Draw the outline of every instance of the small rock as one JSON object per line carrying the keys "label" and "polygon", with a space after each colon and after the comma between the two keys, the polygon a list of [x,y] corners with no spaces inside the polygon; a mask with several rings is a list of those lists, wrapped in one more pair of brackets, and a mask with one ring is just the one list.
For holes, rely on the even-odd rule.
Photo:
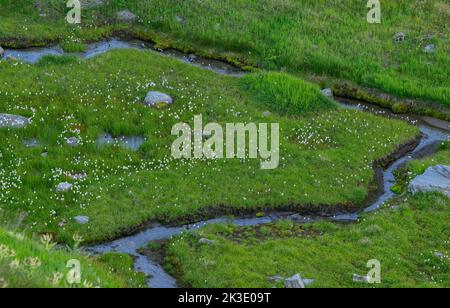
{"label": "small rock", "polygon": [[176,16],[175,18],[177,22],[182,23],[186,22],[185,21],[185,18],[181,16]]}
{"label": "small rock", "polygon": [[412,180],[410,184],[408,189],[412,194],[432,192],[440,192],[450,198],[450,166],[439,165],[432,167],[428,168],[424,174],[419,176]]}
{"label": "small rock", "polygon": [[41,152],[41,157],[45,158],[48,157],[48,152],[43,152],[42,154]]}
{"label": "small rock", "polygon": [[70,190],[73,186],[73,185],[67,182],[62,183],[58,184],[58,185],[56,189],[57,192],[66,192]]}
{"label": "small rock", "polygon": [[0,46],[0,59],[4,57],[5,53],[4,49]]}
{"label": "small rock", "polygon": [[201,238],[199,241],[200,244],[206,244],[210,245],[215,244],[215,241],[204,238]]}
{"label": "small rock", "polygon": [[23,128],[30,124],[30,120],[27,118],[21,116],[8,114],[0,114],[0,128]]}
{"label": "small rock", "polygon": [[78,216],[74,217],[74,220],[79,224],[84,225],[89,223],[90,219],[88,216]]}
{"label": "small rock", "polygon": [[300,275],[298,274],[286,279],[285,282],[285,288],[299,288],[304,289],[305,287],[305,285]]}
{"label": "small rock", "polygon": [[263,114],[264,117],[268,117],[272,114],[271,113],[270,111],[267,111],[263,112]]}
{"label": "small rock", "polygon": [[80,145],[80,141],[79,138],[75,137],[71,137],[66,140],[66,144],[72,147],[76,147]]}
{"label": "small rock", "polygon": [[353,274],[353,282],[362,283],[369,283],[369,277],[367,276],[362,276],[355,274]]}
{"label": "small rock", "polygon": [[405,39],[405,34],[402,32],[398,32],[400,33],[395,34],[393,38],[394,40],[394,42],[399,43],[404,41]]}
{"label": "small rock", "polygon": [[433,53],[435,50],[435,46],[434,44],[430,44],[430,45],[425,46],[423,50],[426,53]]}
{"label": "small rock", "polygon": [[151,107],[159,108],[163,108],[169,106],[174,103],[173,102],[173,98],[168,95],[164,93],[154,91],[150,91],[146,96],[144,100],[144,105]]}
{"label": "small rock", "polygon": [[331,89],[329,88],[325,88],[327,89],[324,89],[321,91],[323,94],[324,95],[327,97],[333,97],[333,93]]}
{"label": "small rock", "polygon": [[118,20],[122,22],[132,22],[136,20],[137,18],[137,16],[130,11],[128,10],[123,10],[125,11],[121,11],[116,14]]}

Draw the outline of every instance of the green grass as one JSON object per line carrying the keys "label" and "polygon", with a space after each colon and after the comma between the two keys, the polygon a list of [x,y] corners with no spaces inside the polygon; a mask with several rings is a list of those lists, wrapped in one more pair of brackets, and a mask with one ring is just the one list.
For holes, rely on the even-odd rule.
{"label": "green grass", "polygon": [[311,84],[282,73],[263,73],[248,75],[242,78],[242,83],[245,89],[251,92],[263,106],[267,107],[271,111],[287,115],[296,115],[311,112],[318,112],[332,108],[335,104],[331,100],[320,93],[319,89]]}
{"label": "green grass", "polygon": [[[74,233],[79,233],[90,242],[117,237],[125,229],[136,226],[147,220],[171,222],[184,218],[198,219],[203,216],[213,216],[217,209],[242,209],[258,211],[270,208],[279,209],[295,206],[309,207],[342,205],[353,206],[361,203],[367,195],[374,175],[371,165],[374,161],[391,153],[418,134],[418,129],[402,122],[389,120],[350,110],[322,110],[321,114],[312,113],[286,116],[263,115],[265,110],[253,92],[242,91],[240,79],[215,74],[148,52],[117,50],[86,61],[80,61],[70,57],[48,57],[36,65],[18,64],[9,61],[0,63],[0,69],[9,77],[0,84],[0,112],[33,116],[33,124],[21,130],[0,130],[0,138],[2,184],[1,207],[7,213],[26,212],[33,232],[54,232],[60,241],[70,241]],[[260,170],[260,159],[232,159],[180,161],[171,159],[170,147],[175,138],[170,132],[173,125],[181,121],[192,123],[194,114],[202,114],[204,123],[215,122],[223,124],[233,122],[280,123],[280,167],[274,170]],[[116,136],[143,135],[147,140],[137,153],[117,147],[98,147],[94,141],[104,131]],[[173,96],[176,104],[169,109],[159,110],[144,107],[142,102],[148,90],[160,90]],[[304,85],[304,97],[313,102],[322,100],[316,87]],[[55,193],[55,187],[66,180],[75,184],[74,189],[66,194]],[[80,136],[83,145],[76,148],[65,146],[65,137]],[[78,226],[72,218],[79,215],[87,215],[92,219],[88,225]],[[36,137],[41,144],[35,148],[26,148],[22,141]],[[86,173],[87,179],[79,181],[71,180],[67,174]],[[57,226],[62,222],[66,222],[63,228]],[[293,81],[286,75],[287,82]]]}
{"label": "green grass", "polygon": [[[211,225],[204,230],[178,237],[169,243],[165,267],[186,285],[199,288],[206,287],[240,287],[244,288],[265,287],[283,287],[283,282],[272,282],[267,278],[279,275],[287,278],[299,272],[303,278],[316,279],[312,287],[346,288],[351,287],[408,287],[419,288],[450,287],[450,279],[448,270],[450,265],[450,255],[448,222],[450,218],[450,201],[445,197],[438,195],[423,195],[414,197],[408,197],[393,203],[400,208],[387,208],[375,214],[365,215],[361,223],[350,225],[341,225],[323,222],[301,227],[288,222],[254,228],[240,228],[228,225]],[[353,283],[352,274],[365,275],[370,271],[366,266],[367,262],[375,258],[381,262],[381,273],[382,283],[378,285],[369,285]],[[198,242],[202,236],[215,241],[213,245],[203,245]]]}
{"label": "green grass", "polygon": [[[95,287],[112,288],[145,287],[145,276],[134,272],[132,258],[126,255],[106,255],[98,259],[87,257],[77,250],[57,249],[49,241],[40,244],[39,239],[33,240],[20,233],[10,232],[0,228],[0,288],[6,287],[15,288],[61,288],[74,287],[91,288]],[[70,284],[67,280],[71,268],[67,267],[71,260],[76,260],[80,263],[81,283]]]}
{"label": "green grass", "polygon": [[441,150],[435,155],[422,159],[413,161],[409,163],[407,170],[412,172],[411,176],[414,177],[418,175],[423,174],[429,167],[439,165],[450,165],[450,142],[442,143]]}
{"label": "green grass", "polygon": [[[39,2],[52,4],[43,7],[42,11],[48,15],[42,18],[29,0],[3,0],[1,6],[0,37],[6,43],[15,44],[22,40],[32,42],[67,40],[71,41],[99,39],[126,30],[134,36],[157,40],[161,47],[173,45],[183,49],[195,50],[200,53],[221,54],[226,58],[241,60],[249,64],[271,70],[282,70],[303,76],[316,75],[348,80],[363,86],[373,88],[402,97],[438,102],[443,106],[450,107],[449,76],[449,47],[448,16],[450,9],[448,2],[443,0],[417,1],[399,0],[382,3],[382,23],[374,25],[366,22],[367,11],[366,2],[351,0],[343,2],[319,0],[298,1],[290,0],[268,0],[258,1],[236,0],[217,1],[213,0],[196,1],[156,0],[109,1],[109,5],[83,11],[83,21],[81,26],[71,26],[64,23],[65,9],[62,4],[52,0]],[[127,8],[139,16],[139,24],[123,26],[111,23],[116,12]],[[404,42],[395,44],[393,37],[397,32],[405,32],[406,38]],[[429,54],[424,53],[423,48],[430,44],[436,45],[436,52]]]}

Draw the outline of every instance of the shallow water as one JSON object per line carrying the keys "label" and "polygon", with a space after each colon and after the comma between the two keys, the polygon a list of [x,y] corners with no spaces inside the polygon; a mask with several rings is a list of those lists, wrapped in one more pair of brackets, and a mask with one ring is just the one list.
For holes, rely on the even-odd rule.
{"label": "shallow water", "polygon": [[32,48],[19,50],[9,49],[5,49],[5,58],[12,57],[24,62],[34,64],[38,62],[44,57],[50,55],[73,55],[83,59],[89,59],[97,56],[112,50],[123,49],[129,49],[140,50],[148,52],[155,52],[161,55],[177,59],[183,62],[188,63],[194,66],[213,71],[220,74],[238,77],[246,74],[242,70],[224,62],[204,58],[182,53],[175,50],[160,50],[155,48],[153,44],[137,40],[126,41],[118,39],[111,39],[109,40],[93,43],[87,45],[86,51],[79,53],[68,53],[62,50],[60,46],[47,47],[41,48]]}
{"label": "shallow water", "polygon": [[[414,158],[429,154],[436,150],[438,143],[450,140],[450,123],[432,118],[413,115],[396,115],[389,110],[364,103],[341,99],[337,102],[343,108],[355,109],[385,117],[401,119],[418,126],[423,133],[423,137],[418,147],[411,153],[399,159],[383,172],[383,183],[384,193],[374,202],[364,210],[354,213],[344,213],[333,216],[313,217],[290,213],[274,213],[268,216],[260,218],[219,218],[179,227],[167,227],[161,226],[151,227],[144,231],[131,236],[121,238],[111,242],[87,248],[88,253],[100,254],[110,252],[126,253],[134,257],[136,270],[149,275],[148,286],[154,288],[172,288],[177,287],[176,280],[167,273],[160,264],[154,262],[139,252],[141,248],[145,247],[149,242],[159,240],[167,240],[174,236],[187,232],[200,229],[208,225],[216,223],[230,223],[240,226],[255,226],[275,222],[281,219],[292,219],[298,223],[308,223],[320,220],[327,220],[337,222],[353,222],[358,221],[361,212],[370,212],[378,210],[384,204],[396,195],[391,190],[395,180],[394,171]],[[221,74],[239,77],[246,73],[231,65],[219,61],[200,58],[192,55],[188,55],[174,50],[159,51],[151,44],[140,41],[124,41],[113,39],[106,41],[90,44],[85,52],[72,54],[84,59],[89,59],[114,49],[130,49],[145,50],[149,52],[154,52],[177,59],[186,63]],[[24,50],[5,50],[6,57],[11,56],[28,63],[36,63],[43,57],[47,55],[61,55],[66,54],[59,46],[47,48],[35,48]],[[138,136],[124,137],[115,139],[108,135],[98,137],[97,143],[105,145],[118,142],[123,146],[136,151],[145,140]]]}

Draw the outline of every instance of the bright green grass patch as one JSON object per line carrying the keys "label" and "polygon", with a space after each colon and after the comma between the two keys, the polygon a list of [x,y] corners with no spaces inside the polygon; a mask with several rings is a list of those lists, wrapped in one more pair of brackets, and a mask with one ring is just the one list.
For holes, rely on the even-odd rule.
{"label": "bright green grass patch", "polygon": [[257,100],[272,111],[282,114],[291,115],[297,115],[311,112],[315,112],[336,108],[335,104],[321,93],[318,87],[302,80],[293,77],[285,73],[259,73],[245,76],[242,80],[243,86],[255,96]]}
{"label": "bright green grass patch", "polygon": [[[7,78],[0,83],[0,112],[32,116],[33,123],[24,129],[0,131],[2,189],[0,194],[1,208],[8,214],[27,213],[32,232],[54,232],[61,241],[70,242],[73,233],[79,233],[89,242],[117,237],[125,229],[137,226],[146,220],[174,221],[183,218],[199,219],[198,213],[213,215],[215,208],[258,210],[269,208],[280,209],[290,206],[346,205],[353,206],[361,203],[367,195],[374,175],[372,165],[374,161],[391,153],[418,134],[418,129],[400,121],[393,121],[351,110],[331,110],[318,115],[265,116],[262,104],[252,93],[243,90],[239,79],[215,74],[151,52],[116,50],[84,62],[69,58],[48,57],[37,65],[19,64],[8,61],[0,62],[0,68]],[[230,159],[181,161],[172,159],[171,146],[176,137],[171,135],[172,126],[179,122],[192,123],[196,114],[202,114],[204,123],[280,123],[280,167],[274,170],[260,170],[260,159]],[[146,139],[139,151],[133,152],[117,146],[98,147],[96,140],[104,132],[115,136],[141,136]],[[141,103],[149,90],[163,91],[174,97],[175,105],[161,111],[146,107]],[[69,193],[56,193],[56,185],[67,181],[75,185]],[[303,98],[317,100],[317,88],[305,86]],[[69,137],[80,137],[81,146],[73,148],[64,144]],[[78,225],[72,218],[81,215],[90,216],[89,225]],[[38,147],[26,148],[24,140],[38,139]],[[85,179],[71,179],[76,174],[86,174]]]}
{"label": "bright green grass patch", "polygon": [[[167,245],[166,269],[178,276],[183,283],[193,287],[267,287],[283,287],[283,282],[270,282],[269,277],[275,276],[290,277],[299,272],[302,277],[316,279],[312,287],[424,287],[429,288],[450,286],[449,268],[450,264],[450,254],[448,221],[450,220],[450,201],[442,195],[421,195],[394,202],[399,207],[385,209],[375,214],[365,215],[361,223],[349,225],[341,225],[330,223],[318,223],[300,227],[288,222],[256,228],[242,228],[226,225],[212,225],[203,230],[177,237]],[[366,266],[367,262],[375,258],[381,262],[381,273],[382,283],[378,285],[369,285],[353,283],[352,274],[366,275],[369,270]],[[213,245],[198,244],[201,236],[216,241]]]}
{"label": "bright green grass patch", "polygon": [[[49,240],[42,244],[28,238],[22,234],[6,231],[0,228],[0,287],[23,288],[49,288],[72,287],[93,287],[114,288],[141,287],[145,286],[145,275],[135,273],[133,269],[133,262],[130,256],[122,255],[106,255],[97,260],[83,255],[77,251],[55,249]],[[67,280],[71,267],[67,267],[74,259],[80,263],[81,283],[70,284]]]}

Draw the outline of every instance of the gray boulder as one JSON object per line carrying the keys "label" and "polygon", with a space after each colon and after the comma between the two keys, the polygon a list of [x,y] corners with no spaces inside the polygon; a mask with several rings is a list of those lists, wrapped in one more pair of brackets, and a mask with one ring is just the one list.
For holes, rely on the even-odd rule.
{"label": "gray boulder", "polygon": [[4,49],[0,46],[0,59],[4,57],[5,53]]}
{"label": "gray boulder", "polygon": [[21,116],[8,114],[0,114],[0,128],[21,128],[25,127],[30,124],[30,120],[27,118]]}
{"label": "gray boulder", "polygon": [[419,176],[412,180],[409,186],[409,191],[413,194],[419,193],[434,192],[440,192],[450,198],[450,166],[438,165],[439,166],[429,167],[424,174]]}
{"label": "gray boulder", "polygon": [[173,104],[173,98],[168,95],[167,94],[155,91],[150,91],[146,96],[144,100],[144,105],[151,107],[160,108],[168,107],[169,106]]}
{"label": "gray boulder", "polygon": [[299,274],[297,274],[285,280],[285,288],[299,288],[304,289],[305,287],[303,280]]}
{"label": "gray boulder", "polygon": [[79,224],[84,225],[89,223],[90,219],[88,216],[78,216],[74,217],[74,220]]}

